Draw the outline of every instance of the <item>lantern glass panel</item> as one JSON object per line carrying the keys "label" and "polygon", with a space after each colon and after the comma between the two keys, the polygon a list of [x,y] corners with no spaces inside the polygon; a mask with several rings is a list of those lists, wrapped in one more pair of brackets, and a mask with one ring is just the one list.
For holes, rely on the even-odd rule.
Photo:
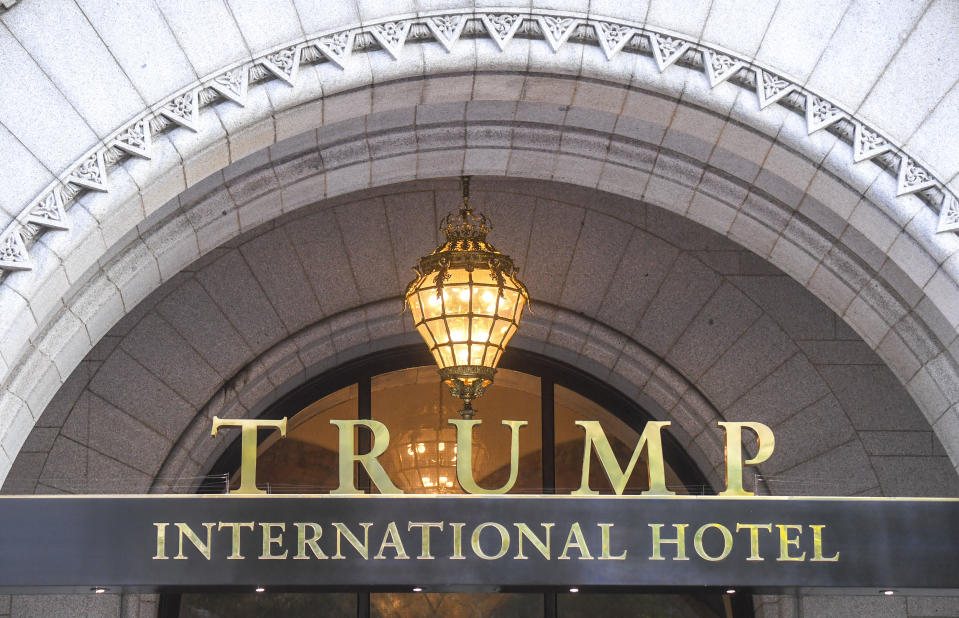
{"label": "lantern glass panel", "polygon": [[494,321],[490,318],[474,316],[471,321],[471,335],[470,339],[474,342],[485,343],[490,340],[490,331]]}
{"label": "lantern glass panel", "polygon": [[478,286],[474,285],[472,295],[472,312],[476,314],[491,316],[495,314],[498,294],[497,289],[491,286]]}
{"label": "lantern glass panel", "polygon": [[[435,319],[427,322],[430,331],[435,339],[437,344],[444,344],[449,342],[449,338],[445,322],[440,319]],[[428,343],[430,341],[424,337],[424,338]]]}
{"label": "lantern glass panel", "polygon": [[435,288],[426,288],[419,291],[418,295],[422,304],[424,314],[426,318],[432,318],[441,317],[443,308],[441,300],[437,297]]}
{"label": "lantern glass panel", "polygon": [[448,317],[446,320],[449,328],[451,341],[456,342],[465,342],[468,340],[469,326],[469,322],[467,317]]}
{"label": "lantern glass panel", "polygon": [[457,344],[453,346],[454,350],[454,356],[455,364],[461,366],[468,365],[469,353],[467,345],[463,344]]}

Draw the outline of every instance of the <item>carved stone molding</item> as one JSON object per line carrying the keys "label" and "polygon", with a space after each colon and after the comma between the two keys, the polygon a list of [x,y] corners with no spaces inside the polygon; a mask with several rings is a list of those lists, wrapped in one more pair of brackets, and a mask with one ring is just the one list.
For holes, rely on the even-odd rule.
{"label": "carved stone molding", "polygon": [[[542,38],[554,54],[571,40],[579,44],[599,46],[608,60],[623,52],[653,57],[660,72],[679,65],[703,72],[712,88],[725,81],[755,92],[760,110],[778,103],[805,118],[808,134],[827,129],[851,145],[851,158],[856,163],[885,155],[894,157],[891,163],[884,159],[883,170],[897,178],[898,195],[916,194],[939,215],[938,233],[959,232],[955,196],[915,158],[844,108],[760,65],[699,43],[641,25],[573,12],[484,13],[462,10],[368,23],[291,42],[248,63],[211,74],[189,88],[166,99],[115,132],[103,146],[84,155],[65,175],[32,200],[0,235],[4,250],[0,260],[0,272],[32,268],[28,249],[44,231],[68,229],[71,203],[85,191],[109,191],[109,171],[131,157],[150,159],[153,135],[181,129],[197,132],[199,116],[205,108],[228,103],[246,106],[247,90],[278,79],[295,89],[300,65],[329,62],[345,71],[349,55],[383,49],[396,61],[406,52],[405,47],[430,41],[440,43],[449,53],[465,37],[487,37],[503,51],[517,38]],[[0,0],[0,7],[11,7],[17,0]]]}

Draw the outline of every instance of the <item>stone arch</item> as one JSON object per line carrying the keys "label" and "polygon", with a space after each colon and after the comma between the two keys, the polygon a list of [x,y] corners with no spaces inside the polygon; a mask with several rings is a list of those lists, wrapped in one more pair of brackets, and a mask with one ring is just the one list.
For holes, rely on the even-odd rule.
{"label": "stone arch", "polygon": [[[514,345],[574,365],[618,389],[660,419],[674,421],[670,431],[716,487],[722,484],[722,439],[714,424],[720,418],[769,423],[783,446],[775,461],[760,469],[769,493],[877,493],[901,495],[954,493],[957,479],[923,415],[881,360],[832,311],[792,279],[732,241],[663,209],[612,195],[551,182],[481,177],[474,179],[474,198],[497,224],[496,244],[526,265],[523,276],[534,291],[535,313],[527,316]],[[421,345],[400,310],[401,267],[436,240],[432,224],[457,198],[456,180],[443,179],[390,185],[319,202],[273,219],[221,245],[171,278],[113,327],[60,390],[33,430],[4,488],[8,491],[190,491],[227,443],[208,439],[210,416],[254,416],[290,388],[354,358],[405,344]],[[903,466],[921,466],[922,474],[902,477]]]}
{"label": "stone arch", "polygon": [[[540,11],[489,14],[470,11],[443,12],[463,25],[461,44],[444,51],[434,14],[377,16],[305,37],[298,35],[239,66],[264,87],[243,90],[244,78],[219,80],[237,67],[226,67],[149,107],[149,130],[182,127],[155,138],[150,161],[142,160],[145,115],[107,135],[12,221],[3,238],[7,268],[24,267],[28,250],[34,262],[32,270],[9,275],[2,284],[4,314],[11,317],[2,353],[8,365],[3,407],[8,422],[3,442],[8,459],[63,379],[119,315],[129,310],[186,258],[151,248],[139,235],[161,242],[179,239],[168,214],[181,206],[167,200],[208,174],[284,135],[317,125],[317,101],[321,101],[324,127],[349,131],[350,119],[365,118],[376,109],[378,94],[395,110],[434,100],[475,101],[478,81],[488,76],[502,88],[495,98],[531,103],[563,103],[575,111],[578,88],[553,92],[544,85],[564,75],[579,75],[577,81],[618,92],[647,88],[666,100],[679,101],[668,121],[681,137],[683,115],[690,126],[711,114],[748,128],[756,136],[775,137],[750,186],[768,183],[758,204],[740,203],[733,218],[756,205],[755,221],[786,238],[788,229],[802,242],[783,241],[785,269],[838,308],[905,381],[917,380],[913,393],[955,458],[956,386],[955,373],[956,314],[955,236],[935,231],[949,224],[953,198],[946,185],[887,137],[836,104],[804,121],[788,109],[815,109],[816,94],[798,85],[800,80],[772,72],[762,59],[723,55],[744,65],[709,92],[700,69],[715,81],[717,66],[703,60],[723,50],[663,30],[649,14],[639,22],[578,13],[548,15]],[[861,198],[841,223],[824,211],[842,206],[830,198],[812,227],[784,208],[811,188],[810,160]],[[431,158],[417,149],[415,175],[433,176],[485,171],[480,162],[450,167],[441,149]],[[689,179],[690,155],[709,127],[689,126],[689,144],[680,139],[672,148],[681,155],[662,165],[663,179],[671,162],[676,179]],[[549,172],[553,179],[562,156],[581,176],[563,180],[590,185],[583,177],[592,158],[582,152],[563,153],[563,132]],[[326,197],[360,187],[342,183],[343,177],[372,167],[361,160],[324,175]],[[833,243],[822,243],[818,228],[842,228],[856,248],[836,256]],[[804,257],[808,267],[834,257],[837,263],[817,286],[799,270]],[[662,205],[676,205],[675,197],[690,186],[664,179]],[[563,42],[547,17],[572,20],[574,37]],[[338,53],[338,33],[367,54]],[[599,90],[583,107],[601,111],[609,90]],[[103,190],[109,177],[113,190],[103,196],[87,192],[63,210],[81,188]],[[68,239],[53,232],[34,238],[43,230],[68,224],[73,228]],[[543,174],[549,166],[535,162],[518,176]],[[215,102],[214,90],[225,100],[210,115],[199,104]],[[834,118],[835,122],[808,139],[803,133]],[[539,118],[543,126],[560,126],[559,119]],[[772,258],[778,239],[759,254]],[[760,236],[744,231],[744,242],[757,241]],[[699,186],[692,193],[717,199]],[[765,111],[754,106],[753,86]],[[642,197],[655,202],[647,184]],[[902,169],[894,179],[884,168]],[[338,66],[354,63],[354,74]],[[166,225],[148,233],[158,220]],[[589,139],[577,145],[588,152]],[[114,309],[101,312],[106,300]]]}

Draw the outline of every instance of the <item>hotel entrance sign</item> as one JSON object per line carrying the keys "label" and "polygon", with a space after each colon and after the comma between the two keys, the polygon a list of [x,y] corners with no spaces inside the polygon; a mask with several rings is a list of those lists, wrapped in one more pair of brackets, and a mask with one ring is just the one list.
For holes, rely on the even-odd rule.
{"label": "hotel entrance sign", "polygon": [[186,496],[0,498],[0,583],[9,589],[70,589],[106,586],[145,591],[175,588],[278,586],[297,588],[420,586],[428,590],[522,586],[732,586],[771,590],[815,586],[854,588],[959,588],[955,540],[959,535],[959,500],[741,498],[737,497],[553,496],[258,496],[194,495]]}
{"label": "hotel entrance sign", "polygon": [[[327,495],[264,495],[255,487],[256,431],[266,427],[286,433],[286,420],[275,421],[214,419],[213,432],[235,425],[243,431],[240,491],[223,495],[0,497],[0,588],[11,590],[74,590],[106,585],[141,591],[219,587],[279,586],[288,588],[419,587],[436,590],[500,587],[744,586],[763,591],[816,586],[852,588],[959,588],[956,540],[959,536],[959,500],[755,497],[743,488],[743,467],[766,461],[774,451],[773,431],[758,422],[719,422],[726,439],[726,488],[717,496],[678,496],[666,488],[661,434],[669,422],[648,422],[624,468],[597,421],[577,421],[585,436],[581,486],[569,495],[502,495],[516,482],[522,421],[504,421],[504,439],[510,439],[509,479],[501,488],[481,488],[471,474],[472,433],[480,419],[455,419],[458,454],[456,476],[466,495],[403,495],[377,460],[389,443],[389,428],[373,420],[332,420],[339,432],[339,487]],[[593,452],[616,495],[602,496],[588,485]],[[638,496],[621,496],[631,475],[645,468],[650,488]],[[365,468],[378,494],[362,494],[354,484],[355,463]],[[356,452],[356,433],[361,430],[371,432],[369,453]],[[744,453],[744,429],[755,438],[754,456]]]}

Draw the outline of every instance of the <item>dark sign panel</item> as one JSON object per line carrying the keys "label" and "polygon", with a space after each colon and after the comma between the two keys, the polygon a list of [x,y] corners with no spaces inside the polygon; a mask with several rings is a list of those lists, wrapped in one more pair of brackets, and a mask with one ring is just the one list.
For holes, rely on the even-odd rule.
{"label": "dark sign panel", "polygon": [[428,586],[438,588],[481,586],[748,586],[760,588],[823,586],[854,588],[959,588],[959,500],[676,497],[468,496],[317,496],[7,497],[0,500],[0,584],[8,588],[120,586],[148,589],[188,586]]}

